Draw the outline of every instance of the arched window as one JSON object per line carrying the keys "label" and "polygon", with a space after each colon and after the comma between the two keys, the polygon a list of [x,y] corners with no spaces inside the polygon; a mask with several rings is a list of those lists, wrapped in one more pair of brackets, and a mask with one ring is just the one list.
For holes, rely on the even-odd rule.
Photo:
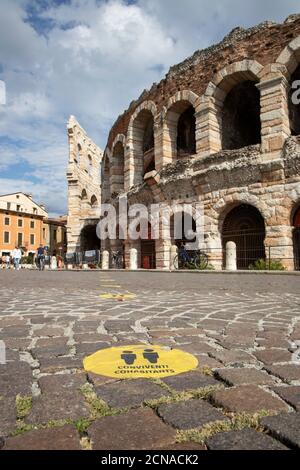
{"label": "arched window", "polygon": [[88,173],[90,177],[92,175],[93,165],[92,159],[91,155],[88,155]]}
{"label": "arched window", "polygon": [[91,207],[94,208],[98,207],[98,201],[95,195],[93,195],[91,199]]}
{"label": "arched window", "polygon": [[80,165],[81,157],[82,148],[80,144],[77,145],[76,160],[77,164]]}
{"label": "arched window", "polygon": [[133,129],[134,141],[133,145],[134,163],[134,173],[135,175],[134,180],[135,184],[141,183],[145,174],[155,169],[154,139],[154,118],[152,112],[147,109],[143,109],[134,120],[133,125]]}
{"label": "arched window", "polygon": [[234,86],[225,98],[221,114],[222,118],[222,148],[225,150],[232,150],[261,143],[260,101],[260,93],[256,86],[254,81],[248,80]]}
{"label": "arched window", "polygon": [[111,197],[110,175],[110,163],[108,158],[107,156],[104,160],[103,165],[103,169],[102,176],[103,180],[102,189],[102,199],[103,203],[104,203],[108,202]]}
{"label": "arched window", "polygon": [[193,106],[189,106],[181,115],[178,120],[177,133],[177,148],[178,156],[184,156],[191,155],[196,153],[196,137],[195,139],[196,131],[196,126],[195,111]]}
{"label": "arched window", "polygon": [[83,188],[81,195],[81,197],[82,201],[86,201],[88,199],[86,190],[84,189]]}

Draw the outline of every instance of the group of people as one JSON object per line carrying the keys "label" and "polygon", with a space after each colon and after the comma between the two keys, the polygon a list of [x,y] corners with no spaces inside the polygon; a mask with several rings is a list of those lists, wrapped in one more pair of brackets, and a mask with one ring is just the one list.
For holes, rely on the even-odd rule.
{"label": "group of people", "polygon": [[[6,264],[6,269],[10,269],[12,265],[16,271],[21,269],[21,260],[23,255],[22,250],[18,247],[16,246],[14,250],[12,251],[11,255],[6,255],[2,258],[2,262],[5,266]],[[47,253],[43,245],[40,245],[36,252],[36,262],[37,266],[40,271],[44,270],[45,264],[45,258]]]}

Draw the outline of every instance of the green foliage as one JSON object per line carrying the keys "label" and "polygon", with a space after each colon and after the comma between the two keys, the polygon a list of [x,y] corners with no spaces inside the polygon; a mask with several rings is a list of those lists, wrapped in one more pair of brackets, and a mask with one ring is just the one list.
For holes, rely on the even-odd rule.
{"label": "green foliage", "polygon": [[280,261],[272,260],[259,259],[253,264],[249,266],[250,271],[251,270],[258,271],[284,271],[286,270],[282,263]]}
{"label": "green foliage", "polygon": [[22,420],[23,419],[28,415],[31,409],[32,405],[32,397],[26,396],[23,397],[19,395],[16,398],[16,404],[17,418]]}

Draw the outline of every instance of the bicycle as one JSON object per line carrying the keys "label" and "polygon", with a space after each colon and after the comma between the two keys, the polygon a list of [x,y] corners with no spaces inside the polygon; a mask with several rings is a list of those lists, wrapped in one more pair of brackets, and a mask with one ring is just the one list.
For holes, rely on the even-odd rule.
{"label": "bicycle", "polygon": [[208,257],[205,253],[200,250],[193,252],[189,252],[184,248],[179,251],[179,254],[175,257],[174,262],[174,266],[176,270],[191,269],[201,270],[205,270],[208,266],[209,261]]}
{"label": "bicycle", "polygon": [[121,252],[119,251],[112,253],[112,263],[115,269],[123,269],[123,256]]}

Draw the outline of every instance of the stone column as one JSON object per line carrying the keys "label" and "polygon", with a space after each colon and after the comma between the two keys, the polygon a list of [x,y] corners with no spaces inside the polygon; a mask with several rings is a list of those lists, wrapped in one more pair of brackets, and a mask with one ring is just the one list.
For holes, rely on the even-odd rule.
{"label": "stone column", "polygon": [[236,244],[233,242],[227,242],[226,247],[226,270],[229,271],[237,271],[237,251]]}
{"label": "stone column", "polygon": [[52,270],[56,270],[57,268],[57,260],[55,256],[54,255],[51,259],[51,268]]}
{"label": "stone column", "polygon": [[198,155],[205,156],[218,152],[222,149],[221,136],[220,108],[223,104],[213,97],[204,97],[202,100],[199,110],[196,114],[196,150]]}
{"label": "stone column", "polygon": [[102,270],[109,270],[109,252],[105,250],[105,251],[102,252]]}
{"label": "stone column", "polygon": [[260,91],[261,99],[261,127],[263,160],[269,160],[277,158],[283,147],[285,141],[290,135],[289,113],[288,106],[288,82],[284,76],[280,74],[274,77],[274,73],[270,70],[261,80],[261,81],[257,86]]}
{"label": "stone column", "polygon": [[130,270],[137,270],[138,268],[138,253],[137,249],[133,248],[131,248],[130,251]]}

